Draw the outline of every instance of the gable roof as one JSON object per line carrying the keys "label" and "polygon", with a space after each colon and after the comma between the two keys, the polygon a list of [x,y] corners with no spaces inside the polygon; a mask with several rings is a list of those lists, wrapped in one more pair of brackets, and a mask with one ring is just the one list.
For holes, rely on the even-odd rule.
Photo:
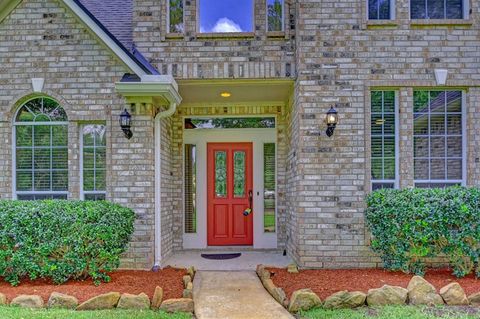
{"label": "gable roof", "polygon": [[129,50],[133,50],[133,0],[78,0],[99,22],[105,26],[107,30],[125,46]]}
{"label": "gable roof", "polygon": [[[63,4],[75,14],[108,48],[137,75],[154,74],[160,74],[134,46],[133,41],[133,4],[132,0],[123,0],[119,1],[111,0],[60,0],[59,2]],[[21,0],[0,0],[0,24],[21,2]]]}

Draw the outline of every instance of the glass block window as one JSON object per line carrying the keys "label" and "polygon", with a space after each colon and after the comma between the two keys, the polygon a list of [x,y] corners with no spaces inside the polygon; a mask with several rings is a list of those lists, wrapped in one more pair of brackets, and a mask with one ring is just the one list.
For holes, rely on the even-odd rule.
{"label": "glass block window", "polygon": [[168,29],[169,27],[169,33],[183,33],[184,31],[184,0],[169,0],[169,24]]}
{"label": "glass block window", "polygon": [[462,91],[414,91],[414,175],[416,187],[444,187],[454,185],[461,185],[463,181],[463,158],[464,154],[462,114],[463,106]]}
{"label": "glass block window", "polygon": [[196,145],[190,144],[186,144],[184,150],[184,198],[185,204],[184,208],[185,212],[184,220],[185,228],[185,233],[196,233],[196,181],[197,183],[196,174]]}
{"label": "glass block window", "polygon": [[276,147],[275,143],[265,143],[264,146],[264,232],[272,233],[276,231],[276,163]]}
{"label": "glass block window", "polygon": [[82,126],[82,151],[81,155],[82,167],[82,184],[83,198],[86,200],[105,200],[106,194],[106,125],[92,124]]}
{"label": "glass block window", "polygon": [[267,14],[268,30],[269,32],[282,31],[284,30],[284,0],[267,0]]}
{"label": "glass block window", "polygon": [[391,1],[393,0],[368,0],[368,19],[371,20],[388,20],[392,18],[391,10]]}
{"label": "glass block window", "polygon": [[396,122],[397,118],[395,91],[371,91],[371,173],[372,189],[375,190],[381,188],[396,188],[397,164],[396,160],[397,146]]}
{"label": "glass block window", "polygon": [[53,198],[66,199],[68,192],[68,119],[64,110],[55,100],[45,97],[41,97],[28,101],[18,111],[15,119],[14,128],[15,162],[15,167],[14,171],[16,195],[17,199],[26,200],[49,199]]}
{"label": "glass block window", "polygon": [[410,5],[411,19],[460,19],[464,18],[463,14],[464,10],[464,0],[411,0]]}

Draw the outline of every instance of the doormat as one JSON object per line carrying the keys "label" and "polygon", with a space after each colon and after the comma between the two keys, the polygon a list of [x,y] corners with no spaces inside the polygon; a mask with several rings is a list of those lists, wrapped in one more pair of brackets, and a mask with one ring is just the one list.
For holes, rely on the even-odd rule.
{"label": "doormat", "polygon": [[217,260],[224,260],[237,258],[241,256],[241,253],[222,253],[218,254],[201,254],[201,258],[202,257],[206,259]]}

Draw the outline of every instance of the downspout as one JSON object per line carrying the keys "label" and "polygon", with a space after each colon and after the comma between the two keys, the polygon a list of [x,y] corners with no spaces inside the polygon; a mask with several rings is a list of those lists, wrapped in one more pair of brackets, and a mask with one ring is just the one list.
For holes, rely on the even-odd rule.
{"label": "downspout", "polygon": [[161,121],[162,119],[170,117],[176,112],[177,104],[175,103],[171,103],[168,109],[159,113],[155,117],[155,191],[155,250],[154,255],[155,261],[152,270],[157,271],[162,267],[161,263],[162,259],[161,220],[161,182],[162,176],[161,172],[162,168],[161,149],[162,142]]}

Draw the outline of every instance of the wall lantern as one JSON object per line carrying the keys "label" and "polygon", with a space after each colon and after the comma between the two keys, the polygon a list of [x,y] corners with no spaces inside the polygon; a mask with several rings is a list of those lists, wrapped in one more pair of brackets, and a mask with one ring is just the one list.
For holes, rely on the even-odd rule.
{"label": "wall lantern", "polygon": [[120,126],[125,135],[125,136],[127,139],[131,139],[133,135],[132,131],[131,130],[131,116],[129,112],[125,109],[120,115],[120,121],[119,119],[120,125]]}
{"label": "wall lantern", "polygon": [[329,137],[333,136],[335,128],[338,123],[338,113],[332,105],[330,109],[327,113],[326,116],[327,131],[326,129],[326,133],[328,137]]}

